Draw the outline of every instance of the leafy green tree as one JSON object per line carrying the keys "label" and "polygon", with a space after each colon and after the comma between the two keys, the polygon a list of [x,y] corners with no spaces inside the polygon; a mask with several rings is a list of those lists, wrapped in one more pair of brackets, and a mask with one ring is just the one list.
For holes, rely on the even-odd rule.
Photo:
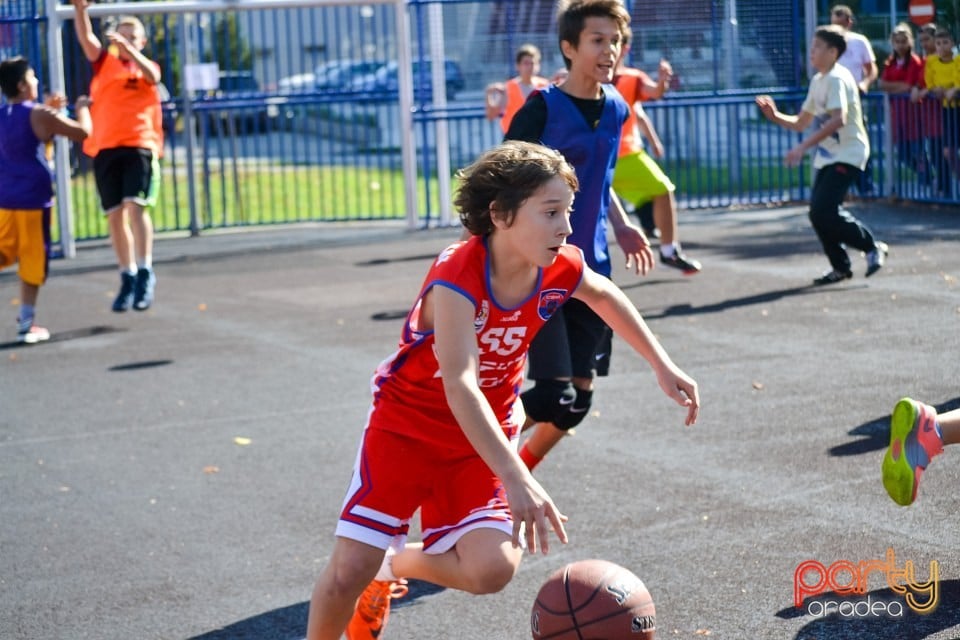
{"label": "leafy green tree", "polygon": [[205,62],[216,62],[222,70],[247,70],[252,69],[252,53],[249,46],[240,34],[238,16],[236,12],[227,12],[222,14],[210,14],[213,22],[212,35],[212,42],[204,43],[203,58]]}

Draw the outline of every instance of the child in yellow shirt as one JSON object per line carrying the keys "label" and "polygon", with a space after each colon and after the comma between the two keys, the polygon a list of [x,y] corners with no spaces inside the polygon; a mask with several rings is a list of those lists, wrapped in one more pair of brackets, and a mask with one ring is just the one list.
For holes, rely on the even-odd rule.
{"label": "child in yellow shirt", "polygon": [[957,151],[960,146],[960,107],[958,103],[957,96],[960,91],[960,57],[953,56],[954,38],[946,28],[940,28],[935,32],[934,41],[937,55],[928,55],[925,60],[924,77],[924,87],[913,89],[913,100],[919,100],[929,97],[941,100],[942,104],[943,153],[944,161],[942,171],[947,175],[940,182],[944,198],[951,198],[955,189],[955,181],[950,179],[950,174],[960,174]]}

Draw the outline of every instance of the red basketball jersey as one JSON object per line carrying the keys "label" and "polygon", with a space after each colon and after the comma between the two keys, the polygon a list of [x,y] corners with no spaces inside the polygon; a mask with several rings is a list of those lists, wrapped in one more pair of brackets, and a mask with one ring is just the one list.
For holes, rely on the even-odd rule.
{"label": "red basketball jersey", "polygon": [[369,424],[369,428],[389,430],[468,452],[474,452],[448,406],[434,348],[434,332],[419,328],[420,308],[425,295],[432,287],[443,286],[461,294],[473,304],[475,309],[474,323],[479,351],[479,384],[509,439],[514,437],[519,426],[510,417],[521,387],[528,347],[535,334],[558,308],[570,297],[582,278],[584,266],[582,251],[571,245],[563,245],[554,264],[541,270],[537,285],[525,301],[511,308],[502,308],[494,298],[489,284],[489,259],[485,239],[476,236],[468,240],[451,245],[434,262],[405,323],[398,350],[379,366],[373,378],[374,405]]}

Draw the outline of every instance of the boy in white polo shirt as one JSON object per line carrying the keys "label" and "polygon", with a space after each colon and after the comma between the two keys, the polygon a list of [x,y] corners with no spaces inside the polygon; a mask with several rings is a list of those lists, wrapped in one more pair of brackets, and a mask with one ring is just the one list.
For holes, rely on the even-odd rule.
{"label": "boy in white polo shirt", "polygon": [[867,259],[866,277],[871,276],[882,267],[887,250],[886,244],[875,239],[869,229],[841,206],[848,189],[864,169],[869,155],[869,143],[863,124],[858,87],[850,71],[836,62],[846,49],[846,41],[841,27],[830,25],[817,28],[810,45],[810,63],[818,71],[811,81],[807,95],[799,115],[793,116],[779,112],[773,99],[768,95],[757,96],[756,103],[766,118],[782,127],[801,133],[813,124],[814,130],[788,152],[785,159],[787,166],[799,166],[808,151],[815,148],[814,167],[817,171],[812,185],[809,217],[833,269],[813,281],[815,285],[833,284],[852,277],[851,265],[846,246],[865,252]]}

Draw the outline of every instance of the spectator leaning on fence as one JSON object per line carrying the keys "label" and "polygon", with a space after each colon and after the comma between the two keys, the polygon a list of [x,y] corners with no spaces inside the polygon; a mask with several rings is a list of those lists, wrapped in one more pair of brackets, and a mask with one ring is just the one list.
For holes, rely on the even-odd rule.
{"label": "spectator leaning on fence", "polygon": [[[920,87],[912,92],[912,98],[920,104],[921,113],[920,118],[920,124],[925,156],[930,160],[932,172],[936,174],[940,192],[944,191],[944,180],[949,180],[948,172],[944,171],[945,161],[942,151],[943,144],[942,117],[942,109],[940,101],[934,98],[922,99],[918,97],[918,91],[927,85],[922,78]],[[929,23],[919,28],[918,42],[922,51],[919,52],[924,63],[924,71],[926,66],[926,60],[931,56],[936,56],[935,34],[938,29],[937,24]]]}
{"label": "spectator leaning on fence", "polygon": [[928,97],[940,101],[942,134],[941,144],[933,147],[932,151],[936,153],[939,147],[942,155],[938,160],[940,196],[951,199],[955,194],[956,188],[955,180],[951,174],[960,173],[957,157],[958,146],[960,146],[960,110],[956,99],[960,86],[960,57],[953,55],[954,39],[951,33],[945,28],[938,28],[934,38],[937,51],[936,55],[926,56],[924,67],[924,88],[914,90],[913,97],[917,101]]}
{"label": "spectator leaning on fence", "polygon": [[885,63],[878,86],[881,90],[890,94],[892,131],[899,161],[917,172],[919,180],[926,185],[930,182],[929,164],[924,157],[921,127],[921,112],[919,106],[909,100],[912,91],[923,85],[923,61],[913,50],[914,42],[912,30],[908,23],[900,23],[893,30],[890,37],[892,51]]}
{"label": "spectator leaning on fence", "polygon": [[932,23],[928,23],[920,27],[918,31],[918,41],[924,58],[931,55],[936,55],[935,35],[938,28],[936,24]]}

